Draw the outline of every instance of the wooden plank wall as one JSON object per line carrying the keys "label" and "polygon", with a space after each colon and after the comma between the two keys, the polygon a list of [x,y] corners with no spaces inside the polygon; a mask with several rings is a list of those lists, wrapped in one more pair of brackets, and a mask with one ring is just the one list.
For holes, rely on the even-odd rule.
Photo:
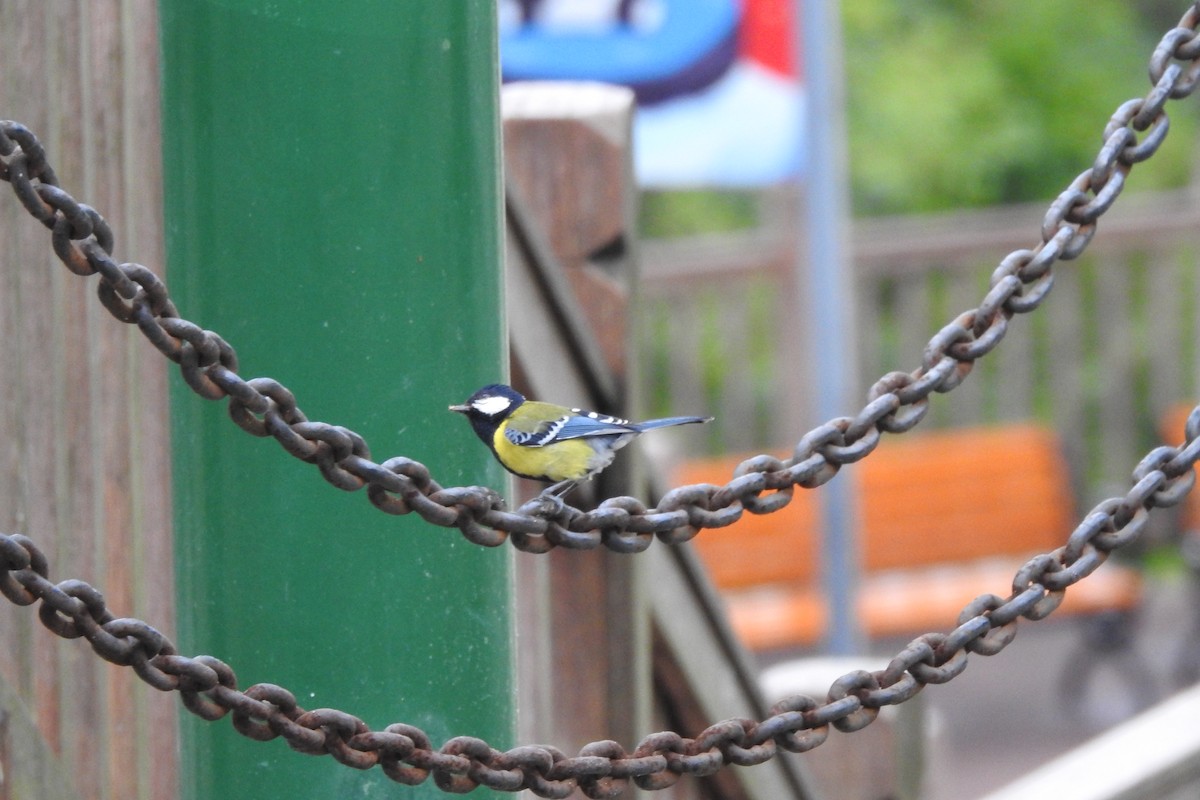
{"label": "wooden plank wall", "polygon": [[[23,210],[6,185],[0,186],[0,421],[0,530],[27,534],[46,550],[52,565],[51,579],[80,578],[101,588],[115,615],[142,617],[171,636],[174,620],[166,401],[167,364],[132,327],[117,323],[95,300],[95,280],[70,275],[51,254],[48,232]],[[43,140],[64,189],[105,216],[115,231],[117,260],[140,262],[161,273],[163,265],[156,0],[0,0],[0,117],[23,122]],[[100,661],[83,641],[62,641],[43,629],[32,610],[0,604],[0,678],[21,698],[24,707],[5,711],[32,716],[49,755],[80,798],[176,797],[175,699],[148,688],[129,671]],[[5,778],[22,767],[4,764]]]}
{"label": "wooden plank wall", "polygon": [[[691,736],[724,717],[766,716],[747,662],[717,610],[717,598],[703,588],[699,564],[691,554],[657,544],[639,557],[607,551],[557,551],[544,555],[515,553],[519,742],[545,741],[573,755],[584,743],[610,737],[629,749],[649,732],[671,728]],[[630,336],[627,311],[628,287],[636,274],[636,244],[629,236],[633,215],[629,143],[633,94],[613,86],[568,84],[511,84],[503,89],[504,146],[508,191],[507,300],[514,384],[535,397],[623,414],[641,414],[625,405],[632,377],[626,365]],[[706,777],[689,776],[652,796],[664,800],[756,800],[809,797],[800,791],[802,765],[778,758],[754,769],[727,769]],[[575,490],[567,500],[584,508],[606,496],[646,494],[651,471],[641,442],[628,448],[599,478]],[[520,480],[513,506],[543,488]],[[629,787],[621,798],[651,796]]]}
{"label": "wooden plank wall", "polygon": [[[614,87],[514,83],[502,91],[504,154],[508,202],[506,300],[514,387],[538,399],[622,412],[616,393],[624,363],[627,282],[634,265],[625,258],[608,274],[589,261],[590,253],[627,233],[632,195],[628,181],[628,142],[632,94]],[[560,550],[545,555],[515,554],[519,741],[549,741],[570,754],[601,735],[625,742],[637,739],[643,728],[648,648],[631,584],[636,562],[605,550],[576,552]],[[616,465],[604,474],[605,487],[618,493],[630,492],[628,472]],[[520,480],[517,491],[522,502],[543,486]],[[592,485],[572,493],[571,502],[585,502]],[[607,201],[590,208],[599,196]]]}
{"label": "wooden plank wall", "polygon": [[[1055,287],[1040,310],[1014,318],[1004,339],[949,396],[935,396],[926,428],[1033,419],[1050,424],[1065,437],[1080,499],[1089,505],[1127,483],[1133,466],[1157,440],[1157,426],[1166,410],[1182,401],[1200,402],[1200,277],[1200,204],[1192,192],[1135,195],[1131,191],[1103,218],[1085,257],[1055,266]],[[696,395],[719,421],[711,427],[711,452],[764,448],[787,453],[799,435],[820,423],[806,408],[794,385],[820,378],[796,373],[805,343],[788,330],[795,317],[792,271],[794,238],[780,229],[762,229],[698,239],[643,243],[643,361],[655,411],[695,407]],[[856,223],[854,245],[858,306],[860,397],[884,372],[917,368],[929,337],[963,310],[977,306],[987,290],[989,276],[1008,251],[1037,244],[1044,204],[933,216],[867,220]]]}

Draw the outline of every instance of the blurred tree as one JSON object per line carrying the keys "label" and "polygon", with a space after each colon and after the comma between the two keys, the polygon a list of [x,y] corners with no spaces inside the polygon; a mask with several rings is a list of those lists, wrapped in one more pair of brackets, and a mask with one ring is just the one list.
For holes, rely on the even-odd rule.
{"label": "blurred tree", "polygon": [[[1147,92],[1146,63],[1158,31],[1149,32],[1150,3],[1143,14],[1122,0],[1054,0],[1035,4],[994,0],[845,0],[846,74],[852,189],[857,214],[913,212],[1051,198],[1094,159],[1106,120],[1120,102]],[[1173,145],[1137,169],[1133,187],[1160,188],[1185,184],[1190,176],[1195,118],[1191,109],[1178,103],[1171,113]]]}
{"label": "blurred tree", "polygon": [[[1177,21],[1186,4],[1177,0],[1046,0],[1037,3],[1006,0],[843,0],[850,164],[854,210],[860,215],[924,212],[1052,198],[1094,159],[1107,118],[1123,100],[1143,96],[1149,88],[1146,65],[1158,36]],[[640,224],[646,236],[685,235],[757,225],[759,204],[746,191],[693,190],[645,193]],[[1175,103],[1169,108],[1172,130],[1169,144],[1151,160],[1137,167],[1130,189],[1178,188],[1192,178],[1197,117],[1193,103]]]}
{"label": "blurred tree", "polygon": [[643,192],[639,209],[639,228],[644,237],[690,236],[755,227],[759,220],[757,197],[751,191],[689,189],[685,190],[657,190]]}

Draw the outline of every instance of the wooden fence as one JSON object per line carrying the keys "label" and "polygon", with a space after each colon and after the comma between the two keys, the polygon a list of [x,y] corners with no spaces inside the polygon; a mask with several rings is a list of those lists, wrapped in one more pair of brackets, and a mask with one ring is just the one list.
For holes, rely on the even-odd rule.
{"label": "wooden fence", "polygon": [[[117,323],[95,300],[96,280],[71,275],[52,253],[49,232],[23,209],[6,184],[0,184],[0,449],[0,530],[28,534],[50,556],[53,582],[78,577],[101,587],[114,613],[144,618],[174,637],[174,604],[166,401],[167,362],[130,326]],[[0,88],[0,116],[25,123],[40,138],[65,189],[98,209],[114,227],[117,260],[135,260],[160,271],[163,264],[157,58],[157,4],[152,0],[105,0],[83,3],[40,0],[0,0],[0,48],[5,63]],[[176,701],[140,685],[127,670],[102,662],[83,640],[65,641],[44,630],[34,610],[4,602],[0,617],[0,798],[171,798],[177,796]]]}
{"label": "wooden fence", "polygon": [[[1158,425],[1165,410],[1180,401],[1199,401],[1200,200],[1192,191],[1124,196],[1102,221],[1084,257],[1055,265],[1055,286],[1041,309],[1014,319],[1004,340],[951,395],[934,397],[926,428],[1033,419],[1052,425],[1065,439],[1080,498],[1086,503],[1127,482],[1132,467],[1158,439]],[[807,342],[797,316],[796,237],[778,223],[758,229],[702,238],[648,241],[642,244],[641,359],[649,409],[710,412],[719,417],[707,444],[709,452],[754,449],[788,452],[800,434],[823,421],[809,411],[805,388],[821,378],[805,371],[806,349],[826,345],[826,340]],[[860,398],[880,374],[916,369],[928,338],[962,311],[979,305],[997,263],[1011,250],[1036,246],[1046,204],[941,215],[869,220],[856,223],[853,235],[857,322],[854,336]],[[799,219],[799,214],[782,213],[776,219]]]}

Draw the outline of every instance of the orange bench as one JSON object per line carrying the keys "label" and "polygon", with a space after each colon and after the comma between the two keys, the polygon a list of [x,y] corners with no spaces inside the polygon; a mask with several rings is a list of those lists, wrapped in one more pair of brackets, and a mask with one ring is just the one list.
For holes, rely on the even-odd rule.
{"label": "orange bench", "polygon": [[[857,609],[864,633],[874,637],[952,628],[962,607],[981,594],[1009,595],[1015,571],[1031,556],[1060,547],[1078,522],[1066,464],[1055,434],[1031,423],[889,437],[865,461],[846,467],[855,479],[861,559]],[[759,650],[814,644],[824,635],[828,616],[820,582],[817,492],[798,488],[790,505],[768,516],[748,514],[729,528],[704,531],[693,541],[729,608],[732,625],[749,648]],[[1110,562],[1070,589],[1058,613],[1084,613],[1136,607],[1141,597],[1141,575],[1135,570]],[[675,483],[725,483],[745,455],[685,462],[674,476]]]}

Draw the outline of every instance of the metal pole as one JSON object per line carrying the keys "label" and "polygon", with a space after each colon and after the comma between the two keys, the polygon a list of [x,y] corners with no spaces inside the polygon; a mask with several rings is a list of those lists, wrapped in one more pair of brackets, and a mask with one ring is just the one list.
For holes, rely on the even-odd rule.
{"label": "metal pole", "polygon": [[[837,0],[796,0],[796,19],[801,21],[800,56],[807,92],[804,132],[806,169],[802,189],[807,200],[801,204],[807,246],[799,253],[799,284],[803,290],[799,306],[808,325],[806,336],[812,348],[814,408],[821,421],[843,415],[854,404],[855,354],[852,262],[849,255],[847,182],[840,12]],[[830,614],[826,648],[833,654],[861,653],[861,638],[855,605],[858,568],[852,476],[842,473],[818,491],[821,506],[823,575]]]}
{"label": "metal pole", "polygon": [[[505,377],[495,8],[491,0],[364,0],[348,3],[327,0],[160,0],[163,64],[163,124],[169,278],[175,300],[189,318],[218,331],[237,348],[243,376],[269,375],[291,388],[308,417],[349,426],[365,435],[377,459],[406,454],[428,465],[442,483],[505,486],[505,476],[463,422],[445,409],[480,385]],[[171,397],[181,647],[187,653],[211,653],[234,666],[243,685],[271,681],[293,691],[302,707],[346,709],[377,729],[394,721],[419,725],[439,747],[448,737],[470,733],[504,748],[514,741],[510,548],[484,550],[412,516],[392,517],[377,511],[359,494],[341,493],[270,440],[256,440],[235,429],[222,409],[181,388]],[[212,724],[183,713],[183,798],[442,797],[432,780],[412,789],[396,786],[378,769],[361,772],[238,735],[227,720]]]}

